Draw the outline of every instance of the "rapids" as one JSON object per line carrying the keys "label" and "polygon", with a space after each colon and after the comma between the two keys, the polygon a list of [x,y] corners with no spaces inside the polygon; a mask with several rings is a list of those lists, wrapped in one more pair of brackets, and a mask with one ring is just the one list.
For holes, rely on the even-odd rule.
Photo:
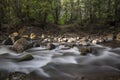
{"label": "rapids", "polygon": [[[19,54],[12,51],[5,46],[1,45],[0,48],[0,71],[15,72],[22,72],[28,74],[32,73],[33,72],[42,77],[48,78],[52,78],[61,77],[65,79],[65,80],[69,80],[75,78],[77,75],[86,76],[84,75],[88,76],[111,75],[120,75],[120,48],[111,48],[103,46],[98,45],[90,46],[94,51],[93,51],[94,53],[89,54],[85,56],[80,55],[81,53],[77,47],[69,48],[67,48],[63,45],[58,46],[56,49],[52,50],[45,50],[45,48],[44,47],[40,47],[32,48],[23,52],[24,53],[19,53]],[[31,54],[34,58],[33,60],[27,61],[17,62],[16,59],[25,54]],[[66,48],[67,49],[62,49],[62,48]]]}

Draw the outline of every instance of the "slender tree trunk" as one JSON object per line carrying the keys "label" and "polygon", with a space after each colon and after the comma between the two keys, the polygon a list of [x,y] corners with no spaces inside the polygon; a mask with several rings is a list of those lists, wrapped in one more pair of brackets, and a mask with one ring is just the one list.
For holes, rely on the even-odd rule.
{"label": "slender tree trunk", "polygon": [[115,9],[114,7],[115,11],[115,16],[114,14],[115,20],[115,24],[117,22],[118,12],[118,0],[116,0],[114,1]]}
{"label": "slender tree trunk", "polygon": [[89,0],[89,13],[90,19],[90,23],[93,23],[93,17],[92,6],[92,2],[93,1]]}
{"label": "slender tree trunk", "polygon": [[85,19],[88,19],[89,14],[88,7],[88,0],[84,0],[85,10],[85,16],[84,14]]}
{"label": "slender tree trunk", "polygon": [[10,5],[10,0],[7,0],[7,5],[6,3],[7,9],[7,16],[8,20],[7,18],[8,21],[7,21],[10,26],[10,23],[11,14]]}
{"label": "slender tree trunk", "polygon": [[30,10],[29,6],[30,7],[28,3],[29,1],[30,0],[26,0],[27,3],[26,8],[26,15],[27,21],[29,24],[30,13],[29,10]]}
{"label": "slender tree trunk", "polygon": [[74,5],[73,0],[70,0],[71,11],[70,14],[70,18],[69,22],[72,22],[73,18],[73,10],[74,6],[73,3]]}
{"label": "slender tree trunk", "polygon": [[110,14],[111,6],[111,0],[108,0],[108,12],[107,10],[108,14]]}
{"label": "slender tree trunk", "polygon": [[98,0],[98,18],[100,21],[101,17],[101,2],[102,1]]}
{"label": "slender tree trunk", "polygon": [[47,20],[48,13],[46,12],[45,12],[43,20],[43,23],[46,24]]}
{"label": "slender tree trunk", "polygon": [[53,8],[54,10],[53,14],[54,18],[54,23],[57,24],[58,24],[59,19],[61,10],[61,1],[58,1],[54,0],[54,7],[56,8]]}
{"label": "slender tree trunk", "polygon": [[[80,0],[77,0],[78,6],[77,4],[78,8],[78,16],[76,17],[80,18],[80,23],[82,26],[82,12],[80,2]],[[79,16],[81,17],[78,17]]]}
{"label": "slender tree trunk", "polygon": [[2,19],[3,21],[2,16],[3,10],[2,5],[2,1],[0,1],[0,28],[2,25]]}

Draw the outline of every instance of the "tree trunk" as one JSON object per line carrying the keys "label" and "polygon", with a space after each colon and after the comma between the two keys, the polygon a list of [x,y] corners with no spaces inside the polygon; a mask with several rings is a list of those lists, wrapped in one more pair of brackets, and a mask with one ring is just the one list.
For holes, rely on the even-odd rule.
{"label": "tree trunk", "polygon": [[73,0],[70,0],[71,11],[70,14],[70,18],[69,22],[72,22],[73,18],[73,10],[74,6],[73,3],[74,5]]}
{"label": "tree trunk", "polygon": [[48,13],[46,11],[44,14],[43,23],[46,24],[47,20]]}
{"label": "tree trunk", "polygon": [[0,1],[0,28],[2,25],[2,11],[3,13],[2,8],[3,10],[2,5],[2,1]]}
{"label": "tree trunk", "polygon": [[[77,0],[78,6],[77,4],[78,8],[78,16],[76,17],[80,18],[80,23],[82,26],[82,12],[80,2],[80,0]],[[78,17],[79,16],[81,17]]]}
{"label": "tree trunk", "polygon": [[92,4],[91,0],[89,0],[89,10],[90,22],[92,25],[93,21],[93,15],[92,8]]}
{"label": "tree trunk", "polygon": [[53,7],[54,11],[53,13],[54,19],[54,23],[57,24],[58,24],[59,19],[60,15],[61,7],[61,1],[59,0],[58,1],[54,0],[54,9]]}
{"label": "tree trunk", "polygon": [[101,2],[102,1],[98,0],[98,15],[99,21],[101,18]]}
{"label": "tree trunk", "polygon": [[115,9],[114,7],[115,11],[115,16],[114,14],[115,20],[115,24],[117,22],[118,12],[118,0],[116,0],[114,1]]}

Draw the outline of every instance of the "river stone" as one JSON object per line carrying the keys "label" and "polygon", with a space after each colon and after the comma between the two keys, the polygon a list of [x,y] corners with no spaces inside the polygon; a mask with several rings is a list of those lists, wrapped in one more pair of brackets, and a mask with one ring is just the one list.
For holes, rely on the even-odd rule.
{"label": "river stone", "polygon": [[116,37],[116,40],[120,41],[120,33],[118,33]]}
{"label": "river stone", "polygon": [[80,48],[79,50],[81,53],[81,55],[86,55],[90,53],[92,53],[92,48],[86,47],[82,47],[84,48]]}
{"label": "river stone", "polygon": [[2,42],[2,44],[7,45],[13,45],[13,42],[11,38],[8,38]]}
{"label": "river stone", "polygon": [[12,49],[18,52],[23,52],[23,51],[32,47],[32,44],[24,38],[20,38],[22,39],[17,40],[13,45]]}
{"label": "river stone", "polygon": [[13,32],[15,33],[12,33],[14,41],[14,42],[20,39],[20,37],[18,32]]}
{"label": "river stone", "polygon": [[50,50],[52,50],[56,48],[56,46],[54,44],[50,43],[47,44],[47,49]]}
{"label": "river stone", "polygon": [[34,57],[30,54],[26,54],[24,55],[17,60],[19,61],[26,61],[34,59]]}
{"label": "river stone", "polygon": [[7,45],[13,45],[14,43],[14,36],[11,34],[10,34],[7,39],[2,42],[2,44]]}

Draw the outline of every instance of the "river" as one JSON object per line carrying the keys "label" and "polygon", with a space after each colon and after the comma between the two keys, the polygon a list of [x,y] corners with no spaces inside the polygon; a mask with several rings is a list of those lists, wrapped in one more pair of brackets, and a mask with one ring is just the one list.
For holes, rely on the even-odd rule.
{"label": "river", "polygon": [[[45,48],[44,47],[40,47],[32,48],[23,52],[24,53],[19,53],[19,54],[13,51],[12,51],[7,47],[3,45],[1,45],[0,48],[0,71],[13,72],[21,72],[27,74],[35,73],[37,75],[47,80],[77,80],[78,77],[79,79],[80,80],[85,80],[84,77],[97,76],[99,77],[104,76],[120,76],[120,49],[119,47],[115,48],[111,48],[99,45],[89,46],[95,51],[92,51],[94,52],[84,56],[82,56],[77,47],[69,48],[68,48],[63,45],[57,46],[57,48],[53,50],[45,50]],[[18,58],[23,55],[25,55],[26,54],[31,54],[34,58],[33,60],[18,62],[17,63],[16,58]]]}

